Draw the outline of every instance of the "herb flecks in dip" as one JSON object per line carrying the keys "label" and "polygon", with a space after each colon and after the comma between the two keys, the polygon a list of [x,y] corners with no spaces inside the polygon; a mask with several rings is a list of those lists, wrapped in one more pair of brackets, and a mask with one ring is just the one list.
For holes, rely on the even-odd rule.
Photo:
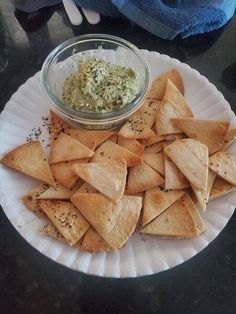
{"label": "herb flecks in dip", "polygon": [[140,85],[138,76],[132,68],[126,68],[119,65],[112,64],[103,60],[92,57],[86,57],[85,59],[78,62],[78,69],[76,73],[69,75],[64,83],[62,97],[64,102],[69,106],[79,111],[103,113],[110,112],[122,108],[136,97],[140,90]]}

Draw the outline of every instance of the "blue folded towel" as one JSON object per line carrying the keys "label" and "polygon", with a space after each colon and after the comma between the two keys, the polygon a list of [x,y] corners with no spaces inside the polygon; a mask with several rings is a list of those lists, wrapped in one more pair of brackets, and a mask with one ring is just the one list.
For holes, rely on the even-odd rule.
{"label": "blue folded towel", "polygon": [[[212,31],[221,27],[233,16],[236,8],[236,0],[73,0],[79,5],[85,8],[92,9],[106,16],[117,16],[121,13],[134,22],[150,32],[165,39],[172,39],[179,34],[184,38],[193,35]],[[31,2],[31,12],[32,10],[32,2],[37,3],[37,6],[41,6],[50,5],[50,3],[60,2],[56,0],[39,0],[37,1],[23,0],[24,3]],[[22,0],[15,0],[15,2],[19,4]]]}

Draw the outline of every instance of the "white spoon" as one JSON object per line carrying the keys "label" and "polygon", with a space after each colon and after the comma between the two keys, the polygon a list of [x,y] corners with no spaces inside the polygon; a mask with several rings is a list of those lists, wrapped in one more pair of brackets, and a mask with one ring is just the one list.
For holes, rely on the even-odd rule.
{"label": "white spoon", "polygon": [[81,7],[82,10],[88,22],[93,25],[98,24],[100,21],[100,15],[96,12],[91,10],[85,9]]}
{"label": "white spoon", "polygon": [[70,20],[73,25],[79,25],[83,22],[83,18],[79,10],[73,1],[74,0],[62,0],[63,2],[64,7],[67,14]]}

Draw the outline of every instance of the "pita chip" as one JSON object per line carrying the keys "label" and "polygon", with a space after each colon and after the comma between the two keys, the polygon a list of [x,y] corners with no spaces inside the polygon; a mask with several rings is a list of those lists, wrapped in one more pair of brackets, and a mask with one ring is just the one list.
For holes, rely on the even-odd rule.
{"label": "pita chip", "polygon": [[89,149],[94,150],[101,144],[110,137],[114,134],[114,132],[108,131],[94,131],[86,130],[76,129],[68,128],[65,133],[78,141],[82,144],[89,148]]}
{"label": "pita chip", "polygon": [[88,193],[95,194],[99,192],[92,186],[86,182],[84,182],[77,191],[77,192],[84,193]]}
{"label": "pita chip", "polygon": [[135,154],[140,155],[142,154],[145,149],[145,147],[135,139],[124,138],[120,136],[118,138],[118,144],[123,147],[129,150]]}
{"label": "pita chip", "polygon": [[69,161],[93,156],[94,152],[70,136],[66,134],[62,133],[61,132],[55,141],[54,141],[52,146],[51,149],[50,156],[49,160],[50,164],[66,161]]}
{"label": "pita chip", "polygon": [[82,179],[107,197],[117,203],[121,198],[123,196],[126,182],[127,170],[127,164],[125,159],[121,160],[114,160],[97,163],[85,163],[75,164],[72,168],[75,173]]}
{"label": "pita chip", "polygon": [[88,159],[78,159],[80,160],[67,161],[50,165],[51,170],[53,175],[55,179],[65,187],[69,189],[70,189],[75,185],[78,180],[78,176],[73,172],[72,167],[75,164],[82,163],[80,162],[84,163],[88,161]]}
{"label": "pita chip", "polygon": [[181,197],[183,196],[185,192],[181,190],[168,190],[164,190],[159,187],[156,188],[151,190],[149,190],[145,192],[144,205],[142,217],[142,221],[141,225],[143,226],[145,225],[161,214],[176,201]]}
{"label": "pita chip", "polygon": [[115,224],[117,216],[122,208],[122,200],[116,204],[104,196],[100,194],[84,193],[77,191],[71,198],[72,203],[73,203],[90,223],[97,231],[101,236],[103,232],[111,231]]}
{"label": "pita chip", "polygon": [[223,196],[231,192],[236,191],[236,186],[229,183],[223,179],[217,176],[214,182],[210,195],[209,199],[212,200]]}
{"label": "pita chip", "polygon": [[229,129],[224,142],[221,148],[221,150],[223,150],[229,146],[235,141],[236,137],[236,128],[231,128],[233,129]]}
{"label": "pita chip", "polygon": [[179,129],[186,133],[188,137],[200,141],[208,147],[209,152],[210,156],[220,149],[225,141],[230,125],[229,122],[218,121],[208,120],[204,120],[188,118],[176,118],[172,119],[172,123]]}
{"label": "pita chip", "polygon": [[189,184],[186,178],[185,177],[177,167],[169,158],[166,154],[164,154],[164,158],[165,174],[165,189],[167,190],[171,189],[175,189],[179,190],[184,189],[189,187]]}
{"label": "pita chip", "polygon": [[96,151],[94,155],[91,160],[91,162],[102,162],[112,160],[125,159],[127,163],[127,167],[130,167],[138,165],[142,163],[142,158],[138,155],[133,153],[127,149],[109,140],[107,140],[107,141],[100,145],[100,146]]}
{"label": "pita chip", "polygon": [[115,143],[117,143],[118,139],[118,137],[117,133],[113,134],[109,139],[111,141]]}
{"label": "pita chip", "polygon": [[158,107],[161,102],[162,101],[150,99],[146,99],[139,109],[138,110],[138,111],[141,115],[148,126],[150,128],[152,128],[156,118],[156,112]]}
{"label": "pita chip", "polygon": [[163,152],[161,152],[156,154],[150,153],[146,153],[146,152],[141,155],[143,156],[141,156],[144,162],[145,163],[160,174],[163,178],[165,175],[165,168]]}
{"label": "pita chip", "polygon": [[154,188],[164,183],[164,179],[155,171],[149,166],[148,165],[144,163],[144,164],[134,167],[132,167],[129,171],[127,189],[127,193],[132,194],[138,193],[147,190]]}
{"label": "pita chip", "polygon": [[48,224],[47,224],[40,229],[40,232],[53,238],[63,242],[65,243],[67,242],[66,240],[56,227],[54,224],[50,223]]}
{"label": "pita chip", "polygon": [[57,139],[58,135],[62,132],[64,132],[64,133],[71,127],[68,123],[55,113],[51,110],[50,111],[50,140],[52,144],[53,142],[53,141]]}
{"label": "pita chip", "polygon": [[56,185],[52,187],[50,187],[44,191],[38,196],[37,195],[37,199],[51,199],[66,200],[70,199],[74,192],[71,190],[66,188],[62,185],[58,183],[56,183]]}
{"label": "pita chip", "polygon": [[146,124],[144,119],[141,114],[137,111],[138,112],[135,112],[121,128],[117,135],[119,135],[126,138],[143,139],[148,138],[152,136],[155,136],[155,134],[147,124]]}
{"label": "pita chip", "polygon": [[170,134],[177,133],[182,133],[182,130],[181,130],[174,126],[172,122],[172,118],[175,118],[188,117],[188,115],[166,100],[159,105],[159,106],[157,110],[156,121],[156,132],[157,136]]}
{"label": "pita chip", "polygon": [[228,152],[222,151],[223,152],[218,152],[211,156],[209,160],[209,168],[219,176],[225,180],[233,185],[236,185],[236,167],[233,155]]}
{"label": "pita chip", "polygon": [[158,77],[158,78],[153,81],[151,88],[149,92],[148,97],[149,98],[160,100],[162,100],[164,96],[166,89],[167,81],[169,78],[181,93],[183,96],[184,94],[184,86],[183,81],[180,75],[177,70],[173,69],[169,71],[164,73]]}
{"label": "pita chip", "polygon": [[204,211],[206,210],[206,206],[208,202],[211,190],[216,177],[216,175],[213,171],[209,170],[208,175],[207,185],[207,189],[206,191],[202,191],[198,189],[193,186],[192,185],[192,189],[195,195],[199,205],[200,209]]}
{"label": "pita chip", "polygon": [[164,151],[167,155],[183,174],[187,178],[190,183],[200,190],[207,190],[208,166],[208,150],[207,146],[198,141],[191,139],[183,139],[174,142],[164,148]]}
{"label": "pita chip", "polygon": [[52,200],[39,200],[39,205],[48,217],[53,223],[63,236],[70,245],[73,245],[83,236],[90,226],[88,222],[78,210],[74,206],[71,202],[58,201]]}
{"label": "pita chip", "polygon": [[[160,215],[148,224],[142,228],[141,232],[149,234],[162,236],[166,237],[185,238],[190,238],[198,235],[199,231],[197,226],[194,220],[194,218],[188,206],[186,206],[186,196],[184,195],[168,208]],[[195,206],[193,202],[190,206]]]}
{"label": "pita chip", "polygon": [[36,215],[39,217],[41,217],[45,218],[46,216],[45,214],[40,207],[38,203],[39,202],[38,197],[42,193],[46,190],[47,190],[48,186],[46,185],[41,185],[35,188],[24,196],[23,195],[22,200],[25,206],[29,209]]}
{"label": "pita chip", "polygon": [[82,245],[82,249],[86,251],[97,252],[111,251],[111,249],[107,243],[105,241],[94,228],[90,227],[87,231],[83,239]]}
{"label": "pita chip", "polygon": [[193,117],[193,114],[190,108],[187,104],[182,94],[181,93],[172,82],[173,81],[169,80],[167,82],[165,94],[163,98],[163,101],[171,104],[184,113],[189,117]]}
{"label": "pita chip", "polygon": [[9,152],[5,155],[3,157],[0,162],[9,167],[25,174],[41,181],[50,185],[56,185],[50,169],[46,156],[41,145],[39,141],[32,141],[19,146]]}
{"label": "pita chip", "polygon": [[147,139],[142,140],[142,145],[146,147],[148,147],[150,145],[160,142],[165,140],[166,136],[165,135],[155,136],[157,135],[150,137]]}
{"label": "pita chip", "polygon": [[160,153],[158,152],[162,151],[163,147],[163,145],[165,142],[166,141],[163,141],[159,142],[152,144],[147,147],[146,148],[144,152],[147,153]]}

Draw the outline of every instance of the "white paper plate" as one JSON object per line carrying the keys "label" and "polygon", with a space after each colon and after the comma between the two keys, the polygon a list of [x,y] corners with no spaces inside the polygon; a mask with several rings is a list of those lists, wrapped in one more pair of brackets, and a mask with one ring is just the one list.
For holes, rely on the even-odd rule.
{"label": "white paper plate", "polygon": [[[208,204],[206,213],[202,215],[206,225],[206,232],[197,238],[185,240],[161,240],[155,237],[140,235],[137,231],[121,250],[111,253],[102,253],[92,254],[83,252],[40,234],[38,230],[45,222],[32,214],[21,202],[21,197],[37,184],[34,180],[0,165],[0,197],[2,206],[8,218],[19,233],[36,249],[53,260],[70,268],[85,273],[108,277],[135,277],[157,273],[180,264],[192,257],[202,250],[218,235],[225,226],[233,213],[236,203],[236,193],[232,193]],[[0,117],[0,154],[24,142],[33,128],[42,126],[43,122],[41,118],[47,116],[50,104],[48,99],[41,87],[39,72],[24,84],[18,90],[10,99]],[[236,126],[236,118],[229,105],[220,92],[204,77],[187,65],[169,57],[155,52],[150,52],[145,50],[144,53],[149,63],[153,78],[165,71],[175,67],[181,74],[184,81],[187,102],[191,107],[196,117],[200,118],[226,120],[231,122],[234,127]],[[40,139],[48,139],[46,127]],[[232,145],[229,150],[236,156],[236,146]],[[46,142],[42,142],[44,147]]]}

